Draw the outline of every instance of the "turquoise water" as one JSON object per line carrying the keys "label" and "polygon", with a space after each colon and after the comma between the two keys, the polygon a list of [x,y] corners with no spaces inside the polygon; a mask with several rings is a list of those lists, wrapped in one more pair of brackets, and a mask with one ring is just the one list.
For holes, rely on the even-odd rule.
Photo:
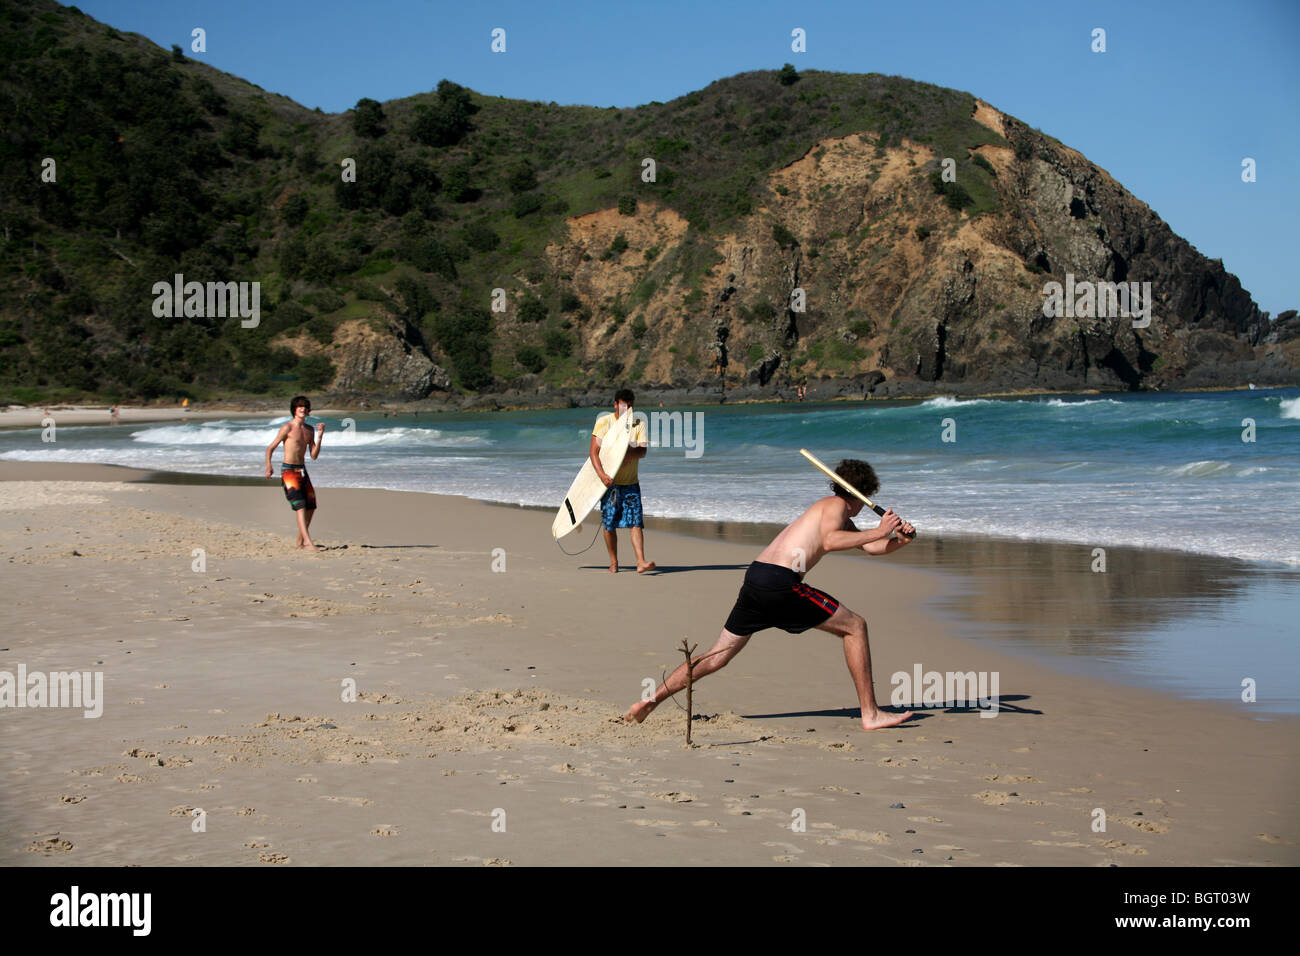
{"label": "turquoise water", "polygon": [[[653,420],[664,440],[640,465],[647,514],[718,521],[788,522],[827,486],[825,480],[797,452],[804,446],[832,466],[843,456],[871,461],[883,484],[875,498],[930,534],[948,532],[1037,540],[1174,549],[1300,567],[1300,389],[1223,393],[870,403],[806,405],[692,406],[642,412],[683,412],[692,421],[691,433]],[[308,466],[317,487],[350,486],[455,494],[492,501],[556,507],[586,454],[590,427],[600,409],[355,417],[353,427],[329,418],[321,459]],[[227,475],[260,476],[264,449],[284,417],[255,420],[58,429],[56,443],[41,443],[39,429],[0,433],[0,458],[13,460],[99,462],[153,469]]]}

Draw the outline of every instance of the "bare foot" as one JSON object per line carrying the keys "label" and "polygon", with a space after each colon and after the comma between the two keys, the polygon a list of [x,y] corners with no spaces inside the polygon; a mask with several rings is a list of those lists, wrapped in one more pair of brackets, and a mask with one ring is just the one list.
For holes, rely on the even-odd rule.
{"label": "bare foot", "polygon": [[608,569],[609,573],[617,573],[619,569],[617,562],[612,562]]}
{"label": "bare foot", "polygon": [[876,709],[873,715],[864,714],[862,718],[862,725],[864,730],[880,729],[900,725],[915,715],[910,711],[901,714],[890,714]]}
{"label": "bare foot", "polygon": [[305,544],[301,543],[298,545],[299,549],[317,552],[325,550],[325,548],[312,542],[308,542]]}
{"label": "bare foot", "polygon": [[637,571],[639,574],[656,569],[656,565],[655,562],[647,562],[644,564],[638,564]]}
{"label": "bare foot", "polygon": [[648,701],[642,701],[635,704],[623,715],[624,722],[640,724],[654,710],[657,705],[653,700]]}

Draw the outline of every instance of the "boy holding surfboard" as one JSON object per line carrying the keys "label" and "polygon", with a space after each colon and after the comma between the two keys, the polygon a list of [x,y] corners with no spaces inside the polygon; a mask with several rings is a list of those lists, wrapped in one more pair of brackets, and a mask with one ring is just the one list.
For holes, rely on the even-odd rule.
{"label": "boy holding surfboard", "polygon": [[637,464],[648,452],[648,435],[644,416],[634,422],[625,457],[612,478],[603,467],[600,452],[602,440],[615,422],[632,413],[634,394],[630,389],[624,388],[615,392],[613,413],[602,414],[594,425],[589,448],[589,458],[599,479],[607,489],[600,503],[605,542],[610,559],[609,572],[618,573],[616,528],[628,528],[637,561],[637,573],[643,573],[655,569],[655,563],[647,561],[644,554],[643,520]]}
{"label": "boy holding surfboard", "polygon": [[[712,650],[691,662],[692,681],[724,667],[759,630],[774,627],[796,634],[815,627],[843,638],[845,658],[860,701],[862,728],[869,730],[895,726],[909,719],[913,713],[892,714],[879,710],[874,695],[866,622],[827,593],[802,583],[802,578],[826,553],[860,548],[873,556],[891,553],[911,542],[916,530],[892,511],[883,511],[878,527],[862,532],[851,522],[869,500],[858,488],[874,494],[879,484],[873,469],[865,461],[843,460],[834,473],[815,463],[831,474],[833,494],[816,501],[799,517],[785,527],[749,567],[736,602]],[[663,701],[687,686],[687,666],[684,662],[659,686],[653,698],[636,703],[623,715],[626,721],[640,723]]]}

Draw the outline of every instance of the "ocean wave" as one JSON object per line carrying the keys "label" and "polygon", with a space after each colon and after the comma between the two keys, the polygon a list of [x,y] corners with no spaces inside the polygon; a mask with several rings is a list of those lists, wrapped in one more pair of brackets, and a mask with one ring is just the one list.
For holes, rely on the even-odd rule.
{"label": "ocean wave", "polygon": [[[399,426],[368,431],[346,428],[326,431],[325,436],[328,445],[338,447],[351,447],[393,445],[447,447],[489,447],[495,443],[483,436],[446,434],[437,429],[409,428]],[[184,425],[167,425],[134,432],[130,436],[133,441],[144,444],[180,446],[193,445],[216,445],[238,447],[263,447],[275,439],[275,431],[258,427],[233,428]]]}
{"label": "ocean wave", "polygon": [[969,407],[980,405],[998,404],[995,400],[983,399],[969,399],[965,400],[946,396],[939,396],[922,402],[918,407],[923,408],[940,408]]}
{"label": "ocean wave", "polygon": [[1187,463],[1167,469],[1167,473],[1177,477],[1202,477],[1220,474],[1231,469],[1233,466],[1231,462],[1216,460],[1206,460]]}
{"label": "ocean wave", "polygon": [[1300,396],[1295,398],[1283,399],[1280,403],[1280,417],[1286,419],[1300,419]]}
{"label": "ocean wave", "polygon": [[1110,405],[1119,406],[1125,403],[1111,399],[1099,399],[1069,400],[1056,398],[1052,398],[1044,402],[1033,402],[1028,404],[1041,404],[1051,407],[1072,407],[1094,405]]}
{"label": "ocean wave", "polygon": [[106,463],[116,463],[114,459],[122,456],[110,449],[97,448],[85,449],[71,449],[44,448],[37,450],[18,449],[0,453],[1,460],[36,462]]}

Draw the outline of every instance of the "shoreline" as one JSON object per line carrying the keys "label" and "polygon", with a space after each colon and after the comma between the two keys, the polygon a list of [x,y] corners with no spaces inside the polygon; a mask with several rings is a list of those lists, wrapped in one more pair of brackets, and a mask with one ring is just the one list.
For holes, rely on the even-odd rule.
{"label": "shoreline", "polygon": [[[1124,577],[1084,573],[1092,559],[1091,547],[1069,542],[956,534],[918,537],[917,542],[890,557],[891,566],[928,575],[944,585],[926,609],[961,638],[1048,667],[1065,676],[1086,676],[1119,687],[1135,688],[1221,706],[1227,712],[1264,711],[1257,719],[1268,720],[1300,714],[1300,695],[1280,710],[1265,710],[1178,689],[1177,682],[1139,682],[1089,662],[1091,657],[1132,656],[1133,641],[1140,645],[1145,635],[1241,604],[1259,576],[1300,585],[1300,568],[1172,549],[1131,546],[1107,547],[1108,560]],[[155,486],[267,488],[267,478],[149,470],[116,465],[0,461],[0,481],[108,481]],[[745,546],[757,554],[782,527],[778,523],[707,520],[645,516],[646,532]],[[322,490],[414,496],[440,503],[464,501],[505,512],[522,512],[549,522],[552,508],[427,492],[319,484]],[[605,561],[598,515],[590,515],[569,543],[552,551],[558,560]],[[1088,647],[1089,655],[1064,654],[1054,647],[1054,635],[1067,635],[1072,646]],[[1147,600],[1137,608],[1125,595],[1142,592]],[[839,560],[874,562],[867,555],[849,554]],[[1011,590],[1004,583],[1011,576],[1023,583]],[[1118,610],[1108,610],[1116,600],[1121,602]],[[1004,610],[1014,600],[1016,612]]]}
{"label": "shoreline", "polygon": [[[9,769],[1,843],[11,862],[30,865],[327,865],[343,856],[355,865],[672,864],[686,858],[722,865],[1294,865],[1300,861],[1300,824],[1293,813],[1298,760],[1294,717],[1262,721],[1217,705],[1065,674],[958,636],[930,602],[946,588],[943,577],[878,559],[831,556],[815,569],[815,583],[868,617],[880,702],[889,701],[891,673],[948,668],[1001,674],[996,719],[950,699],[890,731],[862,732],[838,641],[822,633],[761,632],[732,664],[696,687],[695,747],[682,747],[683,714],[668,703],[637,728],[615,720],[643,685],[676,662],[679,639],[712,642],[754,548],[656,530],[648,542],[662,573],[606,575],[602,557],[563,558],[548,538],[548,515],[443,496],[331,488],[313,530],[331,550],[313,556],[292,550],[291,516],[278,489],[122,482],[120,469],[68,466],[62,480],[0,480],[0,538],[9,557],[1,668],[103,670],[104,716],[20,710],[0,720],[0,747]],[[207,835],[194,837],[188,818],[196,807],[207,813]],[[807,814],[807,832],[791,832],[792,807]],[[498,810],[510,819],[503,833],[490,827]]]}
{"label": "shoreline", "polygon": [[[34,476],[45,476],[44,468],[54,469],[45,477],[35,477],[29,480],[64,480],[60,468],[116,469],[102,476],[77,480],[129,481],[158,484],[215,485],[238,484],[261,486],[267,480],[259,477],[165,470],[98,462],[37,462],[0,459],[0,468],[21,467]],[[1171,557],[1219,562],[1229,571],[1259,570],[1279,573],[1300,572],[1300,568],[1282,561],[1217,555],[1211,553],[1151,545],[1108,545],[1107,550],[1166,555]],[[706,530],[715,527],[763,529],[763,533],[781,527],[780,523],[727,519],[716,520],[646,515],[647,528],[658,527],[671,531],[683,529],[685,533],[701,537],[736,540],[724,534]],[[1032,548],[1090,548],[1094,545],[1064,539],[1015,537],[994,535],[981,536],[945,531],[939,538],[958,544],[992,540],[1006,546]],[[554,513],[552,507],[489,499],[365,485],[331,485],[313,479],[314,486],[322,488],[385,491],[442,497],[461,497],[495,507]],[[901,553],[905,562],[914,552],[910,549]],[[761,536],[747,539],[761,541]]]}
{"label": "shoreline", "polygon": [[[785,404],[789,405],[919,403],[939,398],[950,398],[961,401],[1109,395],[1164,395],[1286,390],[1300,388],[1300,383],[1252,387],[1248,385],[1190,387],[1171,391],[1150,389],[1137,392],[1093,389],[1043,391],[1034,389],[965,392],[957,382],[949,390],[901,395],[854,395],[832,390],[836,383],[827,380],[827,388],[801,401],[778,395],[748,395],[719,402],[717,394],[711,390],[641,387],[643,404],[671,399],[676,405],[691,406]],[[332,403],[312,416],[376,413],[384,410],[396,415],[410,412],[436,414],[485,413],[601,407],[609,401],[606,392],[560,390],[543,394],[537,401],[517,401],[520,395],[508,391],[418,399],[375,397],[363,405],[325,396]],[[224,418],[254,418],[280,414],[285,403],[237,399],[229,402],[199,403],[188,413],[173,404],[156,406],[122,406],[122,424],[184,420],[210,420]],[[52,412],[63,411],[69,425],[106,425],[110,406],[59,403],[49,406]],[[39,427],[43,412],[35,406],[0,406],[0,430]]]}

